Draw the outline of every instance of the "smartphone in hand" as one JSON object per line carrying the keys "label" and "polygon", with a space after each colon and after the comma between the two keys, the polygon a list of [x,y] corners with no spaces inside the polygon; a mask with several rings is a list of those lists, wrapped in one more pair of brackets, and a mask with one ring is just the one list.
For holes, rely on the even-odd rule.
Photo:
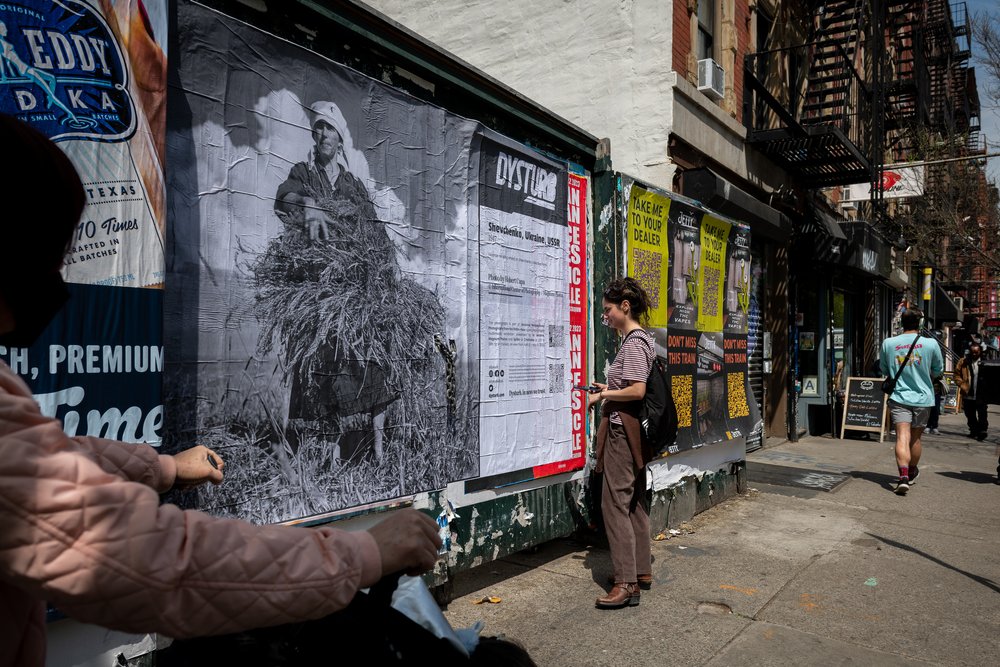
{"label": "smartphone in hand", "polygon": [[601,391],[600,387],[593,385],[584,386],[574,385],[573,389],[590,393],[597,393]]}

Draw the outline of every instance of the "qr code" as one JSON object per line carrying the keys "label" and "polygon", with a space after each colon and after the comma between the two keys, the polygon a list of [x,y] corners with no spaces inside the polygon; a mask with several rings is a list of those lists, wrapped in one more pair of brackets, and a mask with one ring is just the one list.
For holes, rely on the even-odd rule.
{"label": "qr code", "polygon": [[674,374],[671,378],[671,391],[678,417],[678,427],[690,427],[692,424],[692,401],[693,377],[689,375],[683,376]]}
{"label": "qr code", "polygon": [[549,364],[549,393],[561,393],[565,388],[565,364],[562,363],[558,364]]}
{"label": "qr code", "polygon": [[708,317],[716,316],[720,314],[719,290],[718,288],[721,281],[721,272],[717,267],[703,266],[703,299],[700,305],[702,314]]}
{"label": "qr code", "polygon": [[647,292],[650,298],[650,309],[655,310],[659,307],[661,276],[664,269],[661,253],[633,247],[632,252],[631,277],[635,278]]}
{"label": "qr code", "polygon": [[744,372],[727,373],[728,403],[729,417],[734,418],[749,416],[750,412],[745,389]]}
{"label": "qr code", "polygon": [[549,348],[553,348],[562,347],[566,339],[565,327],[562,325],[554,325],[550,324],[548,330]]}

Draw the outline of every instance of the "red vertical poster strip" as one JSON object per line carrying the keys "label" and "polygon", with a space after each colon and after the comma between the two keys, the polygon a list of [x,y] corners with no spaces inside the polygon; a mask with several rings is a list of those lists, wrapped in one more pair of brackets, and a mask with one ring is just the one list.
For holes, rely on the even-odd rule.
{"label": "red vertical poster strip", "polygon": [[[569,237],[568,262],[570,299],[569,304],[570,367],[574,385],[587,385],[588,315],[587,310],[588,298],[586,260],[587,242],[587,178],[571,173],[568,179],[568,217]],[[586,420],[587,414],[586,397],[581,391],[572,391],[571,396],[572,449],[569,459],[533,467],[535,478],[583,468],[586,460]]]}

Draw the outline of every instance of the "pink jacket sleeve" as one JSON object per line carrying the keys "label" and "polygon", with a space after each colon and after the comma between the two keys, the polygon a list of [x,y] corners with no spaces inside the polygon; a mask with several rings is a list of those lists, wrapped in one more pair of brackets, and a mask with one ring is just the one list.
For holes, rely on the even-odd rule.
{"label": "pink jacket sleeve", "polygon": [[24,383],[0,362],[0,578],[80,620],[130,632],[158,632],[177,638],[232,632],[252,628],[318,618],[346,606],[359,587],[369,586],[381,577],[381,559],[374,539],[366,532],[349,532],[328,528],[261,527],[161,504],[155,489],[109,474],[64,434],[58,421],[42,416]]}
{"label": "pink jacket sleeve", "polygon": [[176,477],[176,464],[172,456],[158,454],[153,447],[143,444],[132,444],[93,437],[79,436],[69,439],[68,447],[74,447],[86,454],[104,471],[128,481],[136,482],[150,487],[160,493],[164,493],[172,487]]}

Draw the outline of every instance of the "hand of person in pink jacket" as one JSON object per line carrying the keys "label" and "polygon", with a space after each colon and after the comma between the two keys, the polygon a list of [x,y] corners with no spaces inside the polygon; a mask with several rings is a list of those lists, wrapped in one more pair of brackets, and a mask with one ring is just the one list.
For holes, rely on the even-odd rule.
{"label": "hand of person in pink jacket", "polygon": [[175,485],[180,488],[188,488],[208,482],[219,485],[223,480],[223,469],[225,464],[221,456],[212,450],[202,445],[198,445],[173,456],[177,467]]}
{"label": "hand of person in pink jacket", "polygon": [[383,576],[402,571],[409,575],[416,576],[433,568],[442,542],[438,534],[438,526],[430,517],[412,509],[405,509],[395,513],[368,531],[376,541],[381,557]]}

